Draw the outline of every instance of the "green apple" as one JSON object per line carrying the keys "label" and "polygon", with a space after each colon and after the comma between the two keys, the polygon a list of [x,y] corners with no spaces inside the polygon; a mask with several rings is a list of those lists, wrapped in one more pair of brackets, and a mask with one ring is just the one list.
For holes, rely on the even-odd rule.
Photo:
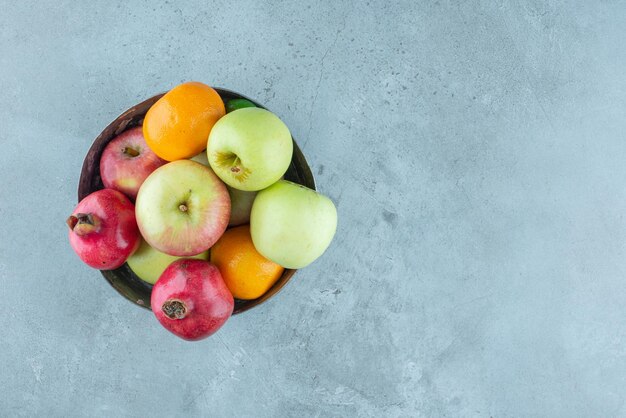
{"label": "green apple", "polygon": [[177,160],[164,165],[152,172],[140,187],[136,202],[135,212],[138,226],[143,237],[151,246],[164,253],[176,256],[188,256],[198,254],[207,250],[221,237],[227,226],[230,214],[230,200],[227,189],[210,168],[191,160]]}
{"label": "green apple", "polygon": [[252,207],[250,223],[252,240],[257,251],[265,257],[286,268],[296,269],[304,267],[311,263],[323,254],[330,244],[336,231],[337,223],[337,211],[332,201],[327,197],[301,185],[285,180],[280,180],[257,194]]}
{"label": "green apple", "polygon": [[195,161],[205,166],[210,167],[207,157],[206,150],[204,150],[204,151],[198,154],[191,158],[191,160]]}
{"label": "green apple", "polygon": [[258,192],[249,192],[240,190],[227,186],[228,191],[231,199],[231,212],[229,222],[229,226],[236,226],[249,223],[250,219],[250,215],[253,203]]}
{"label": "green apple", "polygon": [[246,191],[256,191],[266,188],[280,179],[289,167],[293,151],[293,142],[288,128],[276,115],[264,109],[256,108],[242,108],[229,113],[218,120],[210,132],[207,147],[207,157],[210,165],[220,179],[233,188]]}
{"label": "green apple", "polygon": [[[126,260],[132,271],[141,279],[151,284],[155,284],[158,279],[166,268],[174,261],[183,257],[172,256],[159,251],[151,246],[143,239],[140,247]],[[189,258],[208,260],[209,256],[209,251],[205,251]]]}

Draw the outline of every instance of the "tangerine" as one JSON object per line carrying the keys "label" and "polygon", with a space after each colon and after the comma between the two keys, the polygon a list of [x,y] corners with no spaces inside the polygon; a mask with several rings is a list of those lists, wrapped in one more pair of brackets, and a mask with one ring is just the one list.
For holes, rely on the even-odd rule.
{"label": "tangerine", "polygon": [[282,275],[284,268],[262,256],[255,248],[252,241],[249,224],[227,230],[211,249],[210,262],[217,266],[227,286],[235,298],[248,300],[257,298],[263,295]]}
{"label": "tangerine", "polygon": [[214,89],[207,85],[199,82],[187,82],[174,87],[150,107],[144,119],[143,126],[143,133],[147,144],[154,153],[161,158],[168,161],[190,158],[196,155],[205,149],[210,131],[219,118],[225,115],[225,106],[220,96]]}

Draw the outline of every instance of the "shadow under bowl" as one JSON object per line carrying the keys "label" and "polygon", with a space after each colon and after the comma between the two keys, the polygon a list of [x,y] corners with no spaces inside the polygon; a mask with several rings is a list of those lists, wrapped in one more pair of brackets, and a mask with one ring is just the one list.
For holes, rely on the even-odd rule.
{"label": "shadow under bowl", "polygon": [[[145,115],[150,107],[165,94],[164,93],[152,97],[134,106],[123,113],[104,129],[100,135],[95,139],[84,160],[78,187],[78,200],[80,201],[93,192],[104,188],[100,175],[100,158],[105,147],[115,137],[126,130],[142,124]],[[103,276],[118,293],[133,303],[143,308],[150,309],[150,300],[152,285],[140,279],[132,271],[126,263],[121,267],[114,270],[100,270]],[[314,178],[307,161],[293,138],[293,154],[290,166],[284,176],[285,179],[305,186],[315,190]],[[285,269],[282,275],[272,287],[262,296],[253,300],[244,300],[236,299],[233,314],[239,314],[263,303],[278,293],[293,276],[297,270],[291,269]],[[258,107],[266,108],[256,101],[232,91],[215,87],[224,102],[233,99],[241,98],[249,100]]]}

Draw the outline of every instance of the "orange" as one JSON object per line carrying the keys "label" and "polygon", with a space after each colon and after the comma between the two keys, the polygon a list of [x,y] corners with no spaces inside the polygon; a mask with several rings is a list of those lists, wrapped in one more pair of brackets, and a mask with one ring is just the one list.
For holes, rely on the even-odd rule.
{"label": "orange", "polygon": [[262,256],[255,248],[251,238],[249,225],[245,225],[227,230],[211,249],[210,260],[219,270],[227,286],[235,298],[242,299],[255,299],[263,295],[278,279],[282,274],[284,268]]}
{"label": "orange", "polygon": [[220,96],[214,89],[200,82],[186,82],[175,87],[153,104],[146,114],[143,124],[143,133],[146,141],[151,150],[161,158],[168,161],[190,158],[198,154],[206,148],[209,134],[213,126],[219,118],[225,115],[225,106]]}

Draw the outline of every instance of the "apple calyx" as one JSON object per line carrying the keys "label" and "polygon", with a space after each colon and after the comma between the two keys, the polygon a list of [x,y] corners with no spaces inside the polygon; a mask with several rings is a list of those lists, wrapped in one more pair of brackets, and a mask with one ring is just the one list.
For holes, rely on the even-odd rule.
{"label": "apple calyx", "polygon": [[93,232],[98,232],[101,224],[100,220],[97,216],[90,213],[77,213],[76,215],[72,215],[68,218],[66,222],[69,228],[75,233],[80,236],[83,236]]}
{"label": "apple calyx", "polygon": [[184,319],[187,313],[187,307],[183,301],[176,299],[169,299],[164,302],[162,306],[162,310],[168,318],[177,320]]}
{"label": "apple calyx", "polygon": [[136,149],[129,147],[126,147],[122,148],[122,153],[132,158],[139,156],[141,154]]}

